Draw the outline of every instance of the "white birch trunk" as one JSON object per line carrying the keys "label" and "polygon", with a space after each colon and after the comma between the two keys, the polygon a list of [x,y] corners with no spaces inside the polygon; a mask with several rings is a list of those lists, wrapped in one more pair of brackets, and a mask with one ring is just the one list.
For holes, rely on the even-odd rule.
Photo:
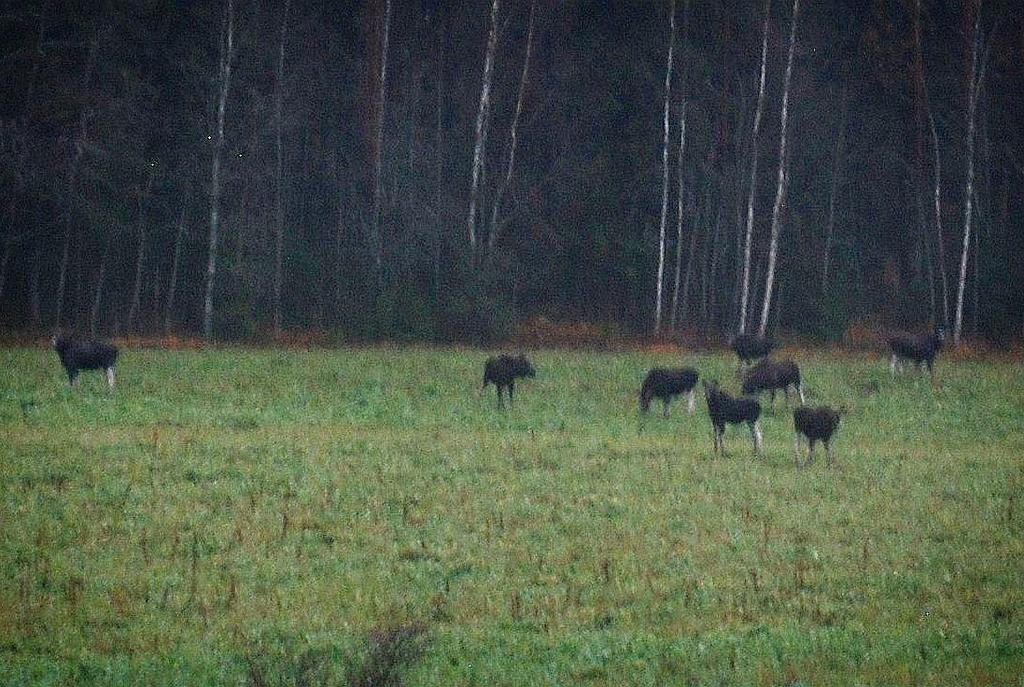
{"label": "white birch trunk", "polygon": [[374,191],[371,224],[371,240],[375,270],[379,291],[383,291],[383,237],[381,225],[383,145],[384,137],[387,65],[389,48],[391,8],[391,0],[385,0],[385,13],[384,24],[382,28],[381,67],[379,75],[374,170]]}
{"label": "white birch trunk", "polygon": [[963,307],[971,233],[974,172],[975,113],[976,109],[978,78],[978,54],[980,35],[980,3],[976,8],[974,35],[972,42],[972,65],[970,75],[967,118],[968,122],[967,149],[968,166],[965,184],[965,202],[963,240],[960,262],[958,290],[953,332],[954,345],[960,343],[962,331]]}
{"label": "white birch trunk", "polygon": [[848,92],[844,86],[841,97],[841,110],[840,123],[835,148],[833,163],[828,215],[822,269],[821,292],[825,292],[827,288],[830,268],[831,252],[834,233],[837,197],[842,170],[842,159],[845,137]]}
{"label": "white birch trunk", "polygon": [[749,292],[752,242],[758,158],[758,137],[761,117],[762,117],[765,86],[767,47],[770,21],[770,6],[771,0],[766,0],[758,94],[752,133],[752,140],[750,153],[751,159],[750,187],[748,196],[746,230],[744,244],[742,281],[740,286],[741,291],[738,333],[745,333],[749,298]]}
{"label": "white birch trunk", "polygon": [[213,334],[213,296],[215,281],[220,223],[221,157],[224,145],[225,114],[227,97],[228,97],[234,52],[234,23],[233,0],[226,0],[226,10],[224,24],[224,36],[221,42],[218,75],[218,93],[217,118],[211,172],[211,203],[209,225],[209,236],[203,316],[203,333],[205,338],[211,338]]}
{"label": "white birch trunk", "polygon": [[663,126],[664,131],[662,160],[663,170],[662,198],[660,219],[659,250],[656,286],[656,295],[654,333],[656,335],[660,332],[662,315],[662,300],[665,254],[667,214],[669,197],[669,160],[670,126],[671,83],[673,60],[673,53],[676,29],[675,20],[675,0],[670,0],[670,38],[668,47],[665,86]]}
{"label": "white birch trunk", "polygon": [[276,155],[275,164],[276,184],[275,207],[275,260],[274,283],[274,306],[273,325],[275,337],[280,336],[282,329],[281,299],[283,279],[283,251],[284,229],[283,194],[283,145],[282,141],[284,68],[285,48],[290,0],[285,0],[282,12],[275,95],[275,131]]}
{"label": "white birch trunk", "polygon": [[477,246],[476,220],[479,190],[483,183],[485,164],[486,141],[489,123],[490,96],[493,66],[497,37],[497,23],[500,0],[492,0],[489,35],[484,63],[481,93],[475,128],[475,140],[467,227],[470,247],[475,257]]}
{"label": "white birch trunk", "polygon": [[3,254],[2,258],[0,258],[0,303],[2,300],[6,279],[7,267],[11,250],[11,241],[9,240],[4,241]]}
{"label": "white birch trunk", "polygon": [[947,262],[944,245],[941,205],[941,165],[937,134],[934,118],[929,107],[928,116],[933,146],[935,165],[934,174],[935,178],[934,189],[934,205],[936,229],[937,248],[938,252],[937,261],[942,290],[942,302],[943,324],[948,327],[950,323],[949,302],[949,289],[947,271]]}
{"label": "white birch trunk", "polygon": [[91,335],[96,336],[99,317],[99,310],[102,299],[102,293],[105,281],[108,258],[110,250],[114,237],[108,236],[100,264],[90,316],[90,331]]}
{"label": "white birch trunk", "polygon": [[788,99],[795,45],[795,37],[799,7],[799,0],[794,0],[792,14],[787,63],[784,80],[780,129],[780,147],[776,194],[773,208],[766,281],[761,318],[758,333],[763,338],[767,328],[773,291],[777,258],[781,208],[784,202],[788,183],[786,169],[788,160],[786,152],[788,112]]}
{"label": "white birch trunk", "polygon": [[182,246],[186,224],[185,220],[188,203],[188,196],[182,206],[179,217],[175,240],[171,271],[169,280],[164,318],[164,336],[169,335],[171,328],[173,311],[180,260]]}
{"label": "white birch trunk", "polygon": [[684,98],[681,109],[680,124],[680,136],[677,177],[678,181],[677,214],[676,250],[675,259],[674,282],[670,320],[671,328],[675,331],[677,323],[678,302],[680,286],[684,205],[684,164],[686,129],[687,103]]}
{"label": "white birch trunk", "polygon": [[523,101],[528,79],[528,72],[531,59],[533,40],[536,4],[535,0],[531,4],[524,61],[519,86],[516,104],[510,128],[506,173],[497,190],[492,207],[488,238],[488,255],[493,254],[500,232],[498,221],[498,217],[501,204],[508,187],[512,181],[517,143],[518,124],[523,107]]}
{"label": "white birch trunk", "polygon": [[126,322],[126,331],[132,334],[135,330],[135,324],[138,314],[141,300],[142,280],[143,269],[145,258],[145,247],[147,235],[145,215],[145,205],[152,190],[153,178],[154,174],[151,170],[147,178],[145,189],[141,194],[138,201],[137,223],[138,227],[138,241],[133,291]]}

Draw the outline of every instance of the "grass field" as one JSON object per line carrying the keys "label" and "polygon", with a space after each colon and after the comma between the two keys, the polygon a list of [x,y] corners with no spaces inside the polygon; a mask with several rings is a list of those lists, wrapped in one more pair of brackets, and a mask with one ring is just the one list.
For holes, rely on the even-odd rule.
{"label": "grass field", "polygon": [[[0,684],[365,684],[450,685],[1024,685],[1024,384],[1018,364],[939,361],[936,384],[912,373],[892,381],[881,358],[799,355],[811,401],[851,406],[835,444],[838,466],[794,467],[791,413],[782,402],[763,421],[767,456],[754,460],[745,428],[727,431],[725,459],[715,459],[703,400],[692,418],[678,401],[669,418],[638,419],[635,395],[647,366],[674,363],[672,355],[543,351],[532,355],[539,376],[519,385],[515,408],[498,413],[494,393],[476,396],[485,353],[455,350],[124,352],[114,394],[94,372],[72,393],[51,350],[7,349],[0,359]],[[714,354],[687,359],[735,390],[732,360]]]}

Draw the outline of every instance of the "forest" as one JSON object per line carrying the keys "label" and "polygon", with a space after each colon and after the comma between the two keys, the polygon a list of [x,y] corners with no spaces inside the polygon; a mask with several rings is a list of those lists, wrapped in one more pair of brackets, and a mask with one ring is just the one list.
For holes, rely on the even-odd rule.
{"label": "forest", "polygon": [[1003,342],[1022,336],[1024,171],[1024,19],[1015,0],[784,0],[757,2],[554,0],[381,0],[330,3],[305,0],[18,0],[0,4],[0,325],[5,333],[75,329],[107,336],[172,334],[242,340],[300,332],[328,333],[342,341],[405,340],[481,343],[504,340],[530,318],[592,323],[629,336],[717,336],[748,330],[838,342],[858,322],[913,330],[945,324],[954,340],[976,336]]}

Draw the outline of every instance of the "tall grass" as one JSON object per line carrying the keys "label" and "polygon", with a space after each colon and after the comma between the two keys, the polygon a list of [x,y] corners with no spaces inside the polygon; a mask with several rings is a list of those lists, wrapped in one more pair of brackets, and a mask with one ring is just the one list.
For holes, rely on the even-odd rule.
{"label": "tall grass", "polygon": [[[766,456],[755,460],[746,430],[726,431],[727,458],[713,459],[710,426],[701,403],[692,418],[678,401],[669,418],[637,415],[636,394],[646,368],[676,362],[668,355],[538,352],[533,357],[539,377],[518,385],[515,407],[500,413],[493,391],[478,397],[484,353],[454,350],[125,352],[114,394],[98,375],[84,377],[79,391],[69,390],[52,353],[22,349],[0,351],[0,682],[14,684],[354,684],[378,674],[408,685],[495,684],[1024,684],[1024,438],[1024,382],[1012,364],[939,363],[936,384],[911,374],[891,381],[882,359],[799,356],[811,401],[851,406],[835,445],[838,466],[794,467],[791,409],[780,400],[764,420]],[[732,360],[704,355],[688,361],[735,390]]]}

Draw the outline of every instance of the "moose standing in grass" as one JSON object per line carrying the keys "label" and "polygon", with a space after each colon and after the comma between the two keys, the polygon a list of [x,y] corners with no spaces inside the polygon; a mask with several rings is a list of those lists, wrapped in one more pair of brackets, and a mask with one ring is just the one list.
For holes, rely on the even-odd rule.
{"label": "moose standing in grass", "polygon": [[115,387],[115,374],[114,369],[118,354],[118,348],[108,342],[91,338],[83,339],[55,334],[52,338],[51,342],[69,379],[69,384],[73,387],[78,387],[78,375],[81,370],[105,370],[107,381],[111,390]]}
{"label": "moose standing in grass", "polygon": [[502,390],[507,389],[509,405],[512,404],[516,378],[534,378],[536,374],[535,369],[525,355],[521,354],[517,356],[504,354],[494,357],[488,358],[485,364],[482,392],[491,382],[496,386],[499,406],[504,408]]}

